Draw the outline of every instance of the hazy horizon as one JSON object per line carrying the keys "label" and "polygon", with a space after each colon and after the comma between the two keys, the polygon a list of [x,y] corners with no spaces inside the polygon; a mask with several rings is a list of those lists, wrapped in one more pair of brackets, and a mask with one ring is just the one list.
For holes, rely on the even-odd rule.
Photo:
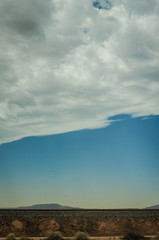
{"label": "hazy horizon", "polygon": [[[138,208],[133,207],[131,208],[132,207],[126,208],[120,208],[122,207],[116,208],[86,208],[82,207],[84,208],[77,206],[72,206],[64,204],[55,203],[51,202],[46,202],[48,203],[37,203],[29,205],[19,205],[0,207],[0,209],[5,209],[20,208],[31,207],[42,205],[58,205],[62,207],[70,207],[70,210],[75,208],[76,209],[100,209],[98,210],[103,209],[109,209],[107,210],[111,209],[109,210],[114,209],[138,209],[140,210],[145,209],[150,207],[159,206],[159,204],[156,204],[152,206],[146,206]],[[157,209],[159,209],[158,207]]]}

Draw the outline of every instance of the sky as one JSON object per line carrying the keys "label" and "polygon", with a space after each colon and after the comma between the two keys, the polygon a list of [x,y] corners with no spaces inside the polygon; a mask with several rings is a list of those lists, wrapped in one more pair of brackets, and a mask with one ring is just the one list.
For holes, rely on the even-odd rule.
{"label": "sky", "polygon": [[159,163],[159,109],[158,105],[159,95],[159,0],[79,0],[0,0],[0,9],[0,123],[0,207],[16,206],[55,202],[65,205],[96,208],[145,207],[159,203],[159,194],[157,190]]}

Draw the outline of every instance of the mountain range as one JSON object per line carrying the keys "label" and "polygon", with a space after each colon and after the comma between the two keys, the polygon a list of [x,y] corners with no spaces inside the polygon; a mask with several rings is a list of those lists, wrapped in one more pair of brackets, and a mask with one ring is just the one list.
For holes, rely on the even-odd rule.
{"label": "mountain range", "polygon": [[75,209],[73,207],[67,206],[63,206],[59,204],[53,203],[49,204],[38,204],[30,206],[25,206],[19,207],[16,209]]}
{"label": "mountain range", "polygon": [[[38,204],[30,206],[24,206],[16,208],[18,209],[47,209],[45,210],[50,209],[80,209],[78,208],[67,206],[63,206],[59,204],[53,203],[49,204]],[[159,209],[159,203],[158,205],[151,206],[144,208],[147,209]]]}
{"label": "mountain range", "polygon": [[[41,209],[48,210],[50,209],[51,210],[58,209],[56,210],[60,209],[58,210],[62,209],[60,210],[65,209],[63,210],[68,209],[81,209],[77,207],[63,206],[59,204],[55,203],[50,203],[52,204],[37,204],[29,206],[24,206],[13,208],[2,208],[5,209],[29,209],[27,210],[31,209],[29,210],[34,209],[32,210],[36,209],[34,210],[38,209],[36,210],[40,209],[39,210]],[[150,206],[143,209],[159,209],[159,204],[158,205]],[[1,207],[0,209],[2,209]]]}
{"label": "mountain range", "polygon": [[158,205],[150,206],[151,207],[146,207],[146,209],[159,209],[159,203]]}

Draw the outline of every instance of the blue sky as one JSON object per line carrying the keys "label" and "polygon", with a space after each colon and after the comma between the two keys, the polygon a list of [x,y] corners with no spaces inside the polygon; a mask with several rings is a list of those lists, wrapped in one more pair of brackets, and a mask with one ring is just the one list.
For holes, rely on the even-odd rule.
{"label": "blue sky", "polygon": [[0,206],[16,206],[52,202],[81,207],[109,208],[122,207],[141,207],[158,204],[159,196],[157,192],[158,177],[157,173],[159,154],[158,149],[159,117],[159,34],[159,0],[82,0],[78,1],[72,0],[0,0],[0,28],[1,36],[0,59],[0,187]]}
{"label": "blue sky", "polygon": [[158,203],[159,195],[158,190],[159,174],[158,176],[159,163],[158,159],[159,155],[159,138],[158,134],[159,130],[159,116],[151,116],[146,119],[140,118],[130,118],[130,116],[121,116],[122,120],[113,122],[110,126],[102,129],[77,131],[63,134],[39,137],[31,137],[10,143],[1,145],[0,150],[1,161],[0,178],[0,186],[1,194],[0,205],[5,207],[8,206],[16,206],[29,205],[39,203],[60,203],[65,205],[92,208],[144,207]]}

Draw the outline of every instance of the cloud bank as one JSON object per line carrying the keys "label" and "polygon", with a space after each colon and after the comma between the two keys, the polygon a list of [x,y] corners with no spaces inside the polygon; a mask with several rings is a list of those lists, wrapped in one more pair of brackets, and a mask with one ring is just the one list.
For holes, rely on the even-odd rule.
{"label": "cloud bank", "polygon": [[0,0],[0,29],[1,33],[0,64],[0,143],[12,141],[24,137],[62,133],[75,130],[99,128],[110,124],[110,117],[119,114],[132,114],[133,117],[137,116],[158,115],[159,111],[158,105],[159,97],[159,0],[153,0],[128,0],[96,1],[96,6],[95,1],[87,0],[76,1],[72,0]]}

